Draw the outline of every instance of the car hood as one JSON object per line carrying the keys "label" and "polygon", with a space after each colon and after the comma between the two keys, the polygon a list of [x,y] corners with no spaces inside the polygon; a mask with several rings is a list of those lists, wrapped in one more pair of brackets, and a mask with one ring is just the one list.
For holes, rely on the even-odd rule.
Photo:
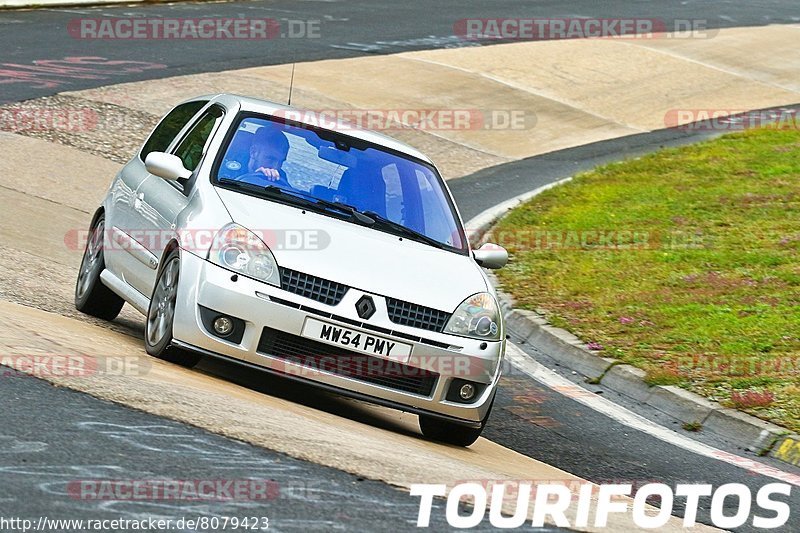
{"label": "car hood", "polygon": [[341,283],[366,292],[391,297],[445,311],[452,312],[467,296],[488,290],[485,279],[478,265],[469,256],[443,250],[418,242],[313,212],[215,187],[234,222],[263,235],[280,266]]}

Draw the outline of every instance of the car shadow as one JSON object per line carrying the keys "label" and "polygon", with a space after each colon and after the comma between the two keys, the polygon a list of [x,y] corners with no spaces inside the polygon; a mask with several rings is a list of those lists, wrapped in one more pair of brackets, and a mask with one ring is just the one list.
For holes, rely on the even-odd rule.
{"label": "car shadow", "polygon": [[274,375],[266,371],[255,370],[251,367],[211,357],[205,356],[193,370],[231,382],[257,392],[341,417],[397,433],[422,438],[421,434],[409,431],[407,427],[377,413],[373,405],[318,388],[312,385]]}
{"label": "car shadow", "polygon": [[[409,431],[407,427],[377,413],[374,405],[321,389],[313,385],[277,376],[266,371],[261,371],[233,362],[208,356],[204,356],[193,370],[233,383],[256,392],[308,407],[354,421],[396,433],[423,439],[420,432]],[[104,322],[104,327],[144,341],[144,319],[137,320],[121,316],[112,322]]]}

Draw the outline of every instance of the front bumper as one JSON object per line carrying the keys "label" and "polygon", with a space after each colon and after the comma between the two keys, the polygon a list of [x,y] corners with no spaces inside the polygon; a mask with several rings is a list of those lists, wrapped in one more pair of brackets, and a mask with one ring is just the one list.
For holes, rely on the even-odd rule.
{"label": "front bumper", "polygon": [[[309,382],[340,393],[399,409],[446,419],[471,426],[479,425],[489,410],[500,375],[500,364],[505,348],[505,341],[488,342],[401,326],[389,321],[384,298],[373,294],[377,312],[365,323],[355,312],[355,302],[366,293],[351,287],[339,305],[329,306],[240,275],[233,281],[233,273],[185,251],[182,255],[180,280],[173,332],[176,345],[210,355],[219,356],[298,380]],[[410,357],[399,365],[405,370],[418,370],[436,378],[428,393],[411,393],[381,381],[370,381],[332,371],[326,366],[310,366],[295,358],[267,353],[262,337],[277,332],[302,341],[303,326],[308,318],[412,345]],[[230,342],[211,334],[202,323],[200,306],[243,320],[245,325],[240,342]],[[457,378],[485,385],[474,400],[468,404],[446,399],[451,385]]]}

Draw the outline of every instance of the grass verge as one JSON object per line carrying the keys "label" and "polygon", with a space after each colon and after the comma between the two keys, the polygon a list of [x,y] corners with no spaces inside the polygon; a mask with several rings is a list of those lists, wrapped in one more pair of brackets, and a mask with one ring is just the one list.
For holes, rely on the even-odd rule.
{"label": "grass verge", "polygon": [[510,213],[493,231],[492,239],[508,248],[513,261],[498,275],[504,290],[514,296],[520,307],[540,311],[552,324],[572,331],[600,353],[648,371],[648,384],[674,384],[799,432],[800,425],[800,130],[759,129],[734,134],[690,147],[665,150],[639,159],[605,166],[548,191]]}

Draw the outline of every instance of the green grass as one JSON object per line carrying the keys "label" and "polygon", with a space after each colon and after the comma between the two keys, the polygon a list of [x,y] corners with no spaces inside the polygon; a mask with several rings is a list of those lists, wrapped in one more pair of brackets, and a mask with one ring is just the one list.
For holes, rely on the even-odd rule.
{"label": "green grass", "polygon": [[699,422],[695,421],[692,422],[687,422],[683,424],[682,425],[683,429],[687,431],[693,432],[697,432],[701,430],[703,425]]}
{"label": "green grass", "polygon": [[508,247],[512,261],[499,275],[504,290],[513,294],[522,308],[542,310],[550,322],[603,347],[600,353],[647,370],[649,384],[675,384],[730,405],[732,392],[770,392],[775,401],[742,409],[800,432],[800,130],[761,129],[739,133],[686,148],[670,149],[636,160],[605,166],[545,193],[510,213],[494,230],[493,239]]}

